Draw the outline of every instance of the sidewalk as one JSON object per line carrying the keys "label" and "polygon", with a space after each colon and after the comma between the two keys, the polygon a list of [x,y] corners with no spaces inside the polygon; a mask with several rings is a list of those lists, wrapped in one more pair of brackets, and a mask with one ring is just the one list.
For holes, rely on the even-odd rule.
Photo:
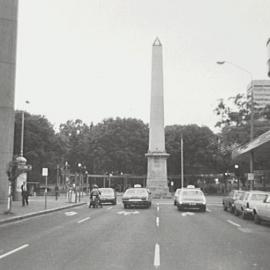
{"label": "sidewalk", "polygon": [[31,196],[29,198],[29,205],[23,207],[21,201],[12,201],[12,208],[11,213],[5,215],[4,211],[0,212],[0,224],[6,223],[35,216],[44,214],[56,211],[67,208],[70,208],[82,205],[87,203],[89,199],[85,194],[77,203],[72,202],[72,203],[69,202],[64,194],[61,194],[57,201],[54,196],[47,196],[47,208],[45,209],[45,196],[35,196],[37,197]]}

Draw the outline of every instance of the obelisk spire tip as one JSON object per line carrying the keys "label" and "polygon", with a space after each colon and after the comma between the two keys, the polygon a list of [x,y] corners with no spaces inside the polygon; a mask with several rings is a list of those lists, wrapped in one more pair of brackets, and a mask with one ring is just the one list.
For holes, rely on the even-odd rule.
{"label": "obelisk spire tip", "polygon": [[153,46],[162,46],[162,45],[159,38],[157,36],[156,39],[154,41]]}

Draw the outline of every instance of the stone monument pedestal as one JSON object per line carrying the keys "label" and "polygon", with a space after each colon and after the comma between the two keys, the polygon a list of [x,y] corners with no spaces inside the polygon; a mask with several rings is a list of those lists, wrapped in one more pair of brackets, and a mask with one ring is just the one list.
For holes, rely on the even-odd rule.
{"label": "stone monument pedestal", "polygon": [[151,192],[153,198],[171,198],[171,194],[168,187],[167,180],[167,159],[170,155],[164,152],[149,152],[144,156],[146,156],[148,160],[147,181],[147,187]]}

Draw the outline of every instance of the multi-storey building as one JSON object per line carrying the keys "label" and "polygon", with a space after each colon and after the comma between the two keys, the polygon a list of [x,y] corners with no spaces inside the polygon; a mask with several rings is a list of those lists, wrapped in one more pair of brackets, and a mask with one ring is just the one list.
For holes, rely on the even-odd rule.
{"label": "multi-storey building", "polygon": [[265,107],[266,105],[270,105],[270,80],[254,80],[248,85],[247,89],[247,93],[250,98],[251,96],[251,91],[253,91],[253,100],[254,108],[257,109],[261,109]]}

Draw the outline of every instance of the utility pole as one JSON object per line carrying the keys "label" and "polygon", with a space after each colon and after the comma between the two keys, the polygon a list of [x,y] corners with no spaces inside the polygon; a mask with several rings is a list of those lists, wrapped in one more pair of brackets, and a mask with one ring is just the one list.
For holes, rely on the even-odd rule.
{"label": "utility pole", "polygon": [[185,187],[184,186],[184,167],[183,152],[183,138],[181,133],[181,188]]}

